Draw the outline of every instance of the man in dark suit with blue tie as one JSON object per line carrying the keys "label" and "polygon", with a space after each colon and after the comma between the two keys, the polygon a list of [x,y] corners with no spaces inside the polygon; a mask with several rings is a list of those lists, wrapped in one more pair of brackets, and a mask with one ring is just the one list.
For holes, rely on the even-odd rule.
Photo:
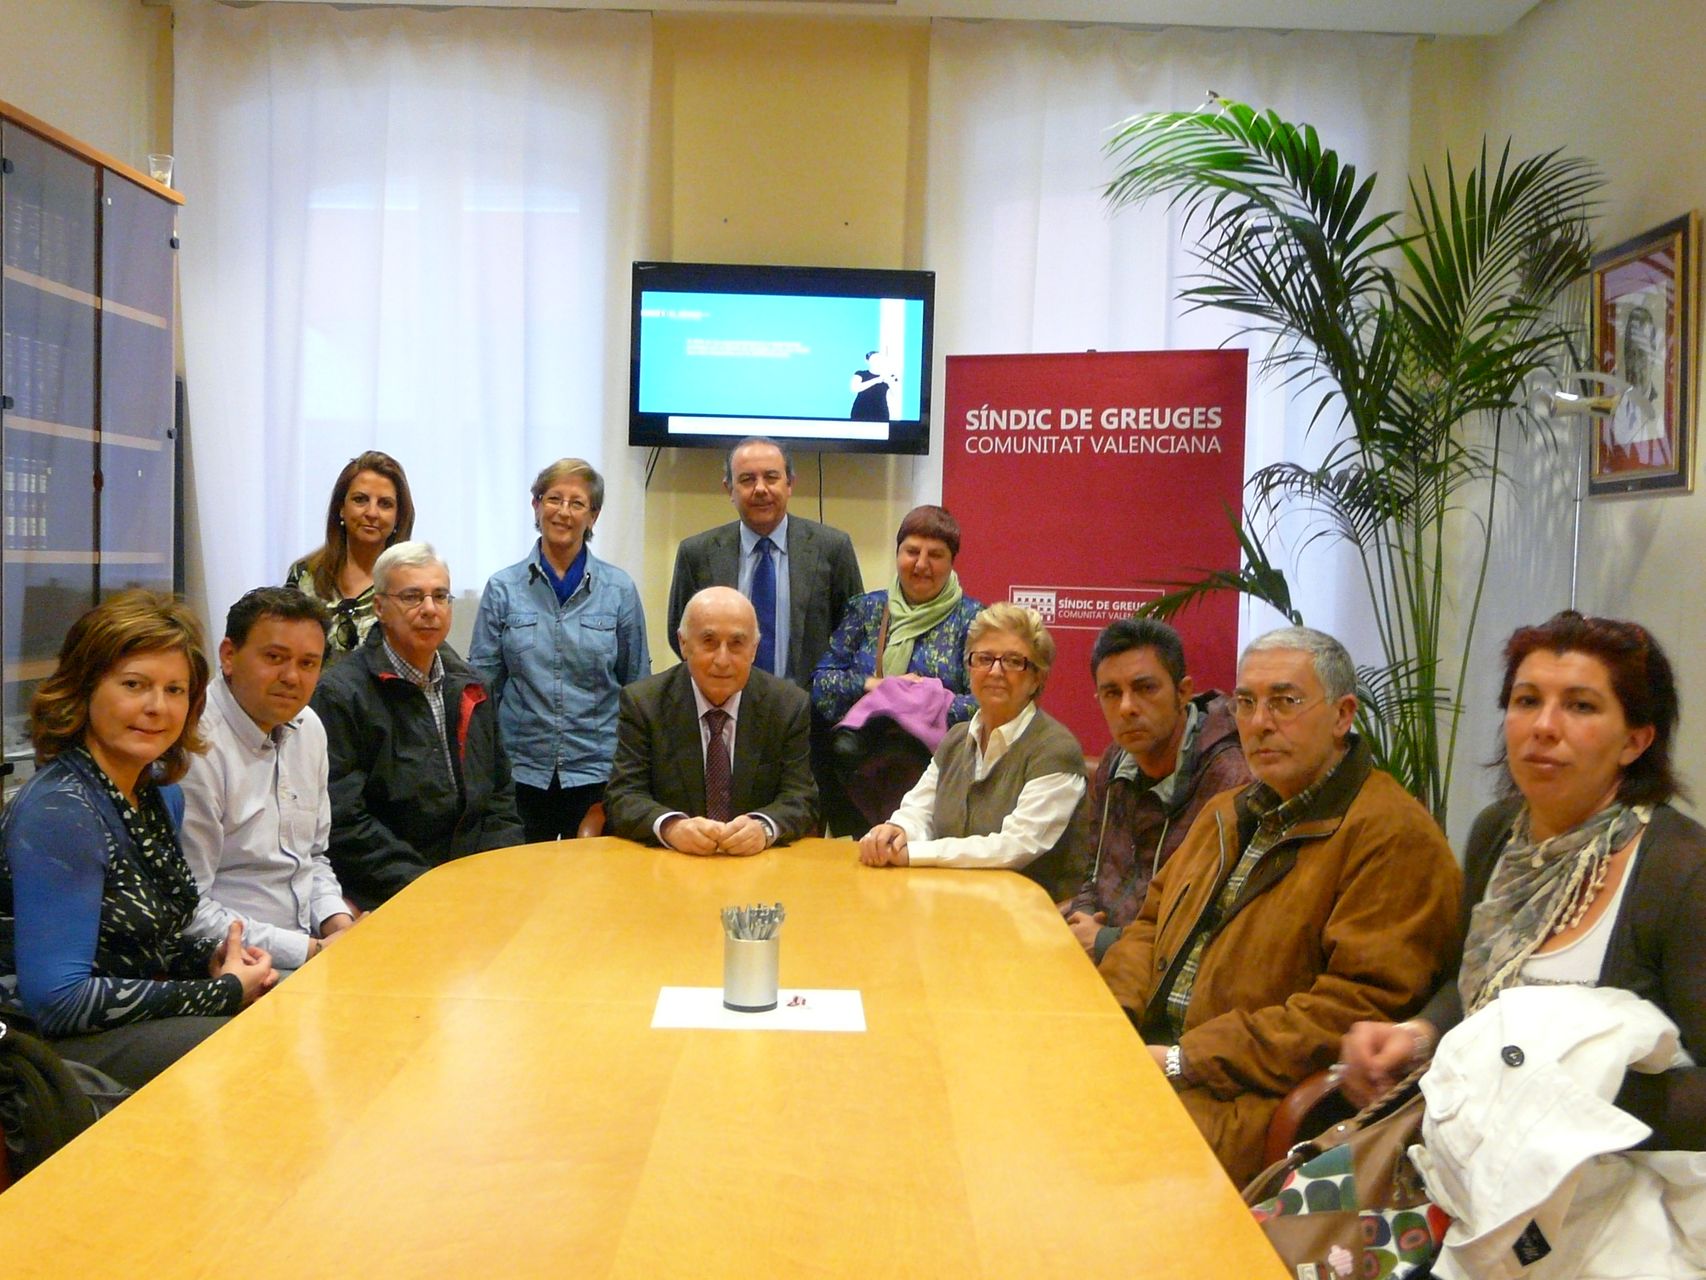
{"label": "man in dark suit with blue tie", "polygon": [[686,603],[677,637],[685,660],[676,667],[620,690],[617,748],[604,802],[612,834],[693,854],[748,855],[807,834],[817,822],[817,792],[809,766],[810,700],[798,687],[753,666],[761,637],[752,604],[731,587],[708,587]]}
{"label": "man in dark suit with blue tie", "polygon": [[740,520],[689,537],[679,545],[671,587],[668,620],[671,645],[681,654],[677,636],[687,601],[706,586],[732,586],[752,601],[762,635],[755,665],[809,690],[811,676],[852,598],[865,590],[851,541],[845,532],[787,513],[795,470],[784,446],[768,438],[752,437],[737,443],[726,458],[724,487],[739,512]]}

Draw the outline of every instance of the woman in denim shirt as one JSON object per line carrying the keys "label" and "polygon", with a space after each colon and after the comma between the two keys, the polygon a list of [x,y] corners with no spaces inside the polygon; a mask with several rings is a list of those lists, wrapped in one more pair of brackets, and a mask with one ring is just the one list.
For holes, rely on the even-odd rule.
{"label": "woman in denim shirt", "polygon": [[619,688],[650,674],[643,610],[636,587],[626,572],[591,555],[588,547],[604,498],[604,480],[581,458],[562,458],[546,467],[532,484],[532,507],[540,537],[527,557],[489,579],[476,618],[469,661],[497,702],[501,735],[515,777],[517,809],[530,843],[574,837],[587,810],[602,799],[615,748]]}

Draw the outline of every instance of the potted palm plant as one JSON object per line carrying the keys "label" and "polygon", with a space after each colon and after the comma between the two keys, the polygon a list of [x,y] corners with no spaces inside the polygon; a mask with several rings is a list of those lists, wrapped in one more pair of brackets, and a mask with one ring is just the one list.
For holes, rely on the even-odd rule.
{"label": "potted palm plant", "polygon": [[[1553,305],[1590,266],[1590,205],[1602,178],[1588,162],[1555,151],[1519,161],[1506,145],[1494,161],[1484,143],[1478,163],[1461,173],[1447,158],[1441,182],[1426,171],[1410,185],[1409,214],[1371,208],[1374,185],[1322,144],[1314,129],[1237,102],[1213,100],[1199,111],[1137,115],[1119,125],[1108,148],[1120,170],[1105,190],[1114,209],[1161,197],[1181,209],[1204,271],[1180,295],[1192,305],[1229,310],[1268,345],[1262,370],[1318,394],[1310,428],[1333,433],[1319,465],[1278,462],[1251,476],[1240,536],[1246,557],[1243,569],[1176,584],[1146,610],[1166,618],[1211,591],[1233,589],[1265,601],[1301,624],[1285,572],[1269,557],[1263,537],[1283,510],[1305,510],[1312,526],[1301,556],[1319,536],[1347,544],[1360,566],[1383,660],[1360,669],[1359,727],[1383,766],[1445,822],[1464,677],[1488,563],[1506,432],[1548,429],[1525,410],[1526,384],[1539,371],[1557,366],[1579,324]],[[1456,658],[1442,650],[1442,613],[1465,594]],[[1448,534],[1466,538],[1474,582],[1455,583]]]}

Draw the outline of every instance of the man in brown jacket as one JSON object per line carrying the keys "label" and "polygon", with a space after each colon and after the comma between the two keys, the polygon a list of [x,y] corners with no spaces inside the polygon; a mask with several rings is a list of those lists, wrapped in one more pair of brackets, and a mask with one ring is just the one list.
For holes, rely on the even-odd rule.
{"label": "man in brown jacket", "polygon": [[1351,731],[1356,707],[1354,668],[1343,646],[1325,633],[1288,627],[1253,641],[1240,660],[1234,707],[1244,753],[1257,782],[1212,800],[1150,886],[1138,917],[1107,952],[1099,968],[1236,1184],[1259,1173],[1265,1129],[1287,1091],[1335,1059],[1341,1037],[1353,1022],[1373,1017],[1395,1022],[1416,1011],[1436,986],[1453,944],[1462,876],[1432,816],[1389,775],[1373,769],[1367,747]]}

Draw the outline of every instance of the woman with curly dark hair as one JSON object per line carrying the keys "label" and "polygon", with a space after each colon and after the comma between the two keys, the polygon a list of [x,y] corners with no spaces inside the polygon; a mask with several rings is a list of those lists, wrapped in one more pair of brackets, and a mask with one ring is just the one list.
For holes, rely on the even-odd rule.
{"label": "woman with curly dark hair", "polygon": [[285,581],[324,605],[333,615],[325,659],[328,665],[360,645],[376,620],[372,568],[379,554],[390,545],[411,539],[416,511],[402,466],[387,453],[369,450],[350,460],[338,475],[327,507],[325,543],[290,566]]}
{"label": "woman with curly dark hair", "polygon": [[170,596],[130,590],[110,598],[75,622],[64,643],[55,673],[41,683],[31,705],[31,721],[38,768],[0,818],[0,1013],[30,1019],[64,1056],[98,1068],[132,1088],[145,1082],[270,987],[275,979],[269,955],[243,945],[240,923],[222,940],[188,940],[181,935],[197,904],[197,887],[178,844],[176,828],[184,803],[176,783],[202,744],[197,732],[210,676],[196,616]]}
{"label": "woman with curly dark hair", "polygon": [[[1513,633],[1506,645],[1501,693],[1503,797],[1481,813],[1467,838],[1461,966],[1416,1018],[1400,1023],[1358,1022],[1341,1045],[1341,1090],[1359,1106],[1426,1064],[1423,1169],[1432,1197],[1460,1223],[1444,1241],[1452,1275],[1496,1270],[1485,1258],[1518,1238],[1525,1222],[1547,1220],[1546,1237],[1561,1256],[1637,1238],[1619,1233],[1666,1222],[1666,1214],[1640,1216],[1672,1166],[1609,1158],[1609,1152],[1706,1152],[1706,1022],[1706,830],[1669,804],[1682,791],[1671,766],[1679,703],[1672,667],[1660,644],[1639,624],[1567,611]],[[1596,1269],[1597,1261],[1581,1274],[1646,1274],[1647,1268]]]}

